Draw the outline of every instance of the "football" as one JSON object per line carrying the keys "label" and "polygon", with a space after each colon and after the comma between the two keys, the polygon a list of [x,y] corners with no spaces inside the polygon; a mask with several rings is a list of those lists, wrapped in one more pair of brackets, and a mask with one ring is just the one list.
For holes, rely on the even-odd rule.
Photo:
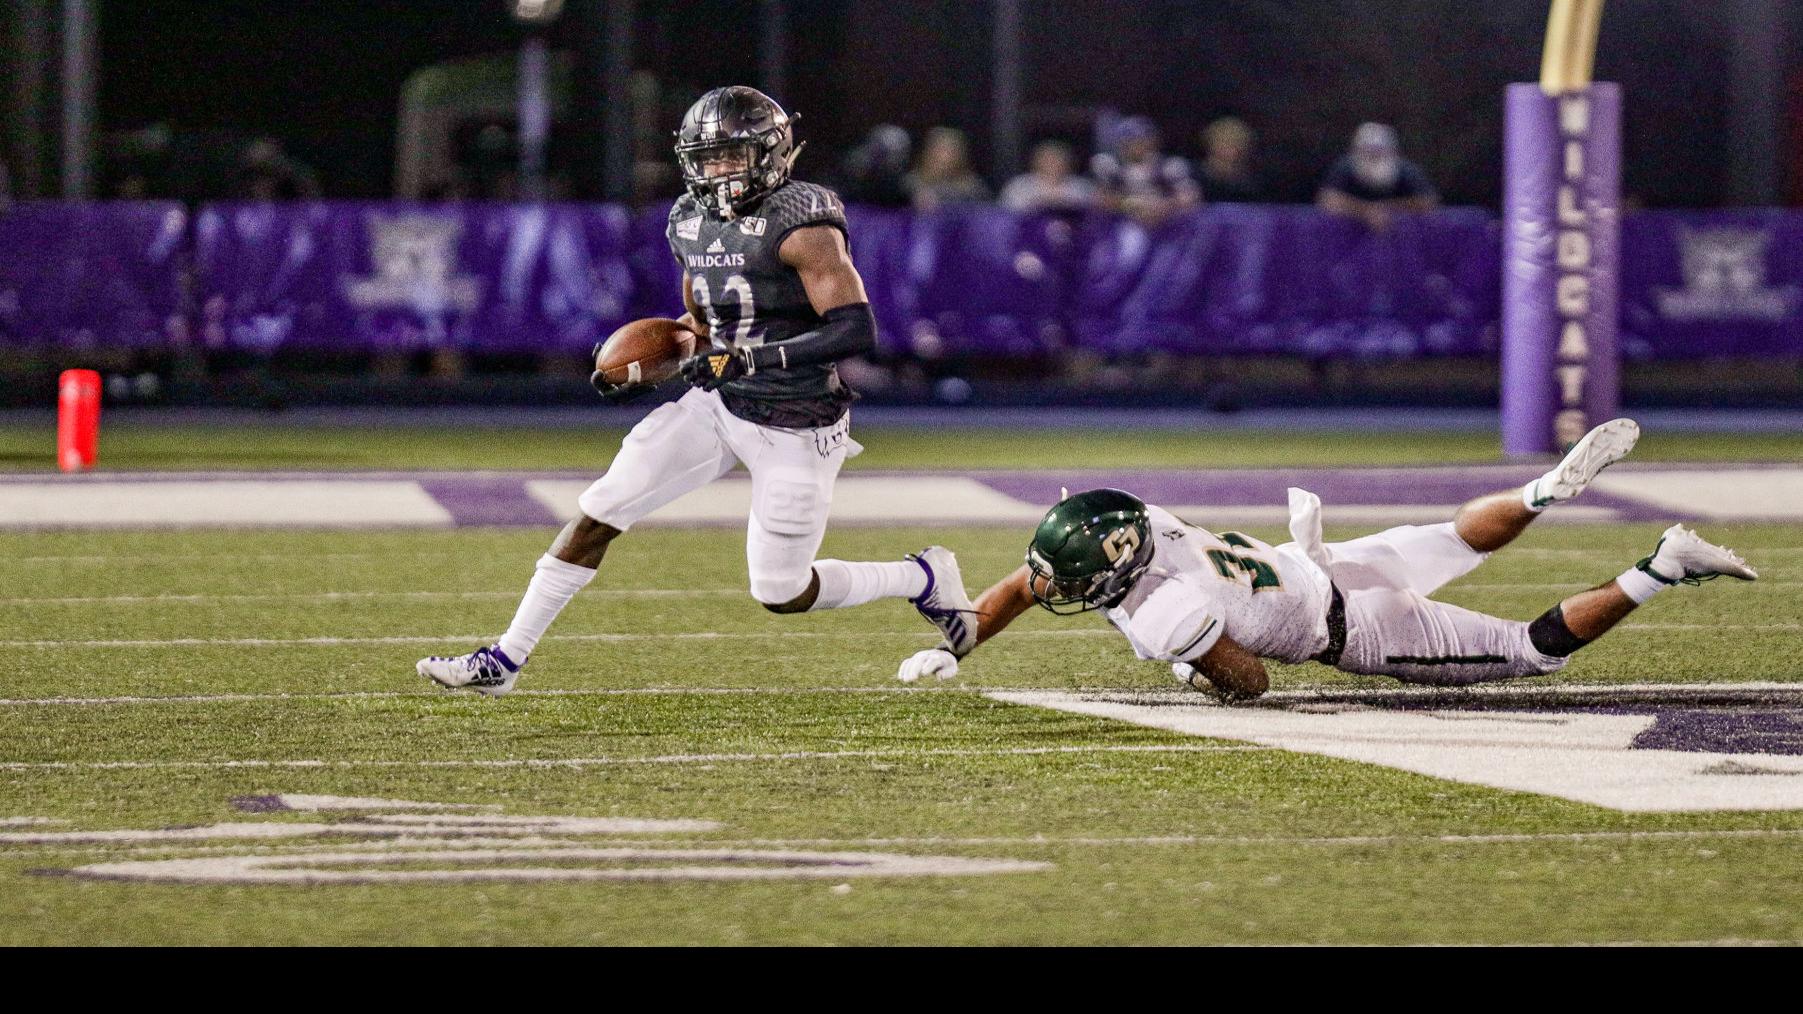
{"label": "football", "polygon": [[658,384],[676,375],[681,361],[694,353],[698,334],[677,320],[664,318],[646,318],[625,324],[615,331],[597,351],[595,368],[606,383],[618,385]]}

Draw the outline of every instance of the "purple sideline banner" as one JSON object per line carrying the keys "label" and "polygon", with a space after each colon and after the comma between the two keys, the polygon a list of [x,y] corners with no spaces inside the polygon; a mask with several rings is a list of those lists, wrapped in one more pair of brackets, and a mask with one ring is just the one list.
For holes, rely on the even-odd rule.
{"label": "purple sideline banner", "polygon": [[1707,212],[1642,212],[1625,218],[1623,228],[1621,335],[1623,354],[1630,359],[1681,359],[1714,356],[1803,356],[1803,212],[1763,209]]}
{"label": "purple sideline banner", "polygon": [[1494,219],[1479,209],[1453,208],[1422,216],[1399,216],[1388,230],[1376,233],[1357,223],[1309,208],[1219,205],[1178,218],[1151,233],[1130,221],[1099,217],[1090,222],[1085,270],[1076,299],[1076,332],[1080,345],[1113,354],[1149,349],[1181,353],[1244,354],[1279,353],[1323,357],[1392,357],[1493,354],[1496,348],[1498,236]]}
{"label": "purple sideline banner", "polygon": [[[870,293],[885,351],[914,355],[1034,357],[1077,346],[1108,356],[1141,352],[1328,357],[1490,356],[1499,353],[1498,317],[1533,323],[1543,340],[1503,353],[1505,374],[1532,379],[1540,408],[1510,417],[1535,435],[1551,433],[1560,395],[1557,355],[1572,329],[1559,314],[1559,229],[1520,229],[1505,284],[1503,224],[1483,210],[1455,208],[1400,219],[1382,234],[1308,208],[1223,205],[1185,215],[1152,232],[1111,216],[1016,216],[988,206],[950,207],[930,215],[855,206],[848,211],[854,256]],[[636,211],[600,205],[213,204],[202,207],[192,224],[179,203],[40,203],[0,211],[0,342],[134,348],[200,343],[269,352],[278,348],[539,350],[584,351],[627,319],[681,314],[680,273],[664,241],[665,207]],[[1803,356],[1803,211],[1638,212],[1621,229],[1620,342],[1627,357],[1667,360],[1715,356]],[[1607,278],[1586,280],[1582,336],[1590,352],[1614,325]],[[1564,251],[1601,256],[1605,236]],[[182,299],[190,264],[196,277],[192,304]],[[1501,307],[1501,295],[1540,292]]]}
{"label": "purple sideline banner", "polygon": [[619,206],[466,204],[430,206],[380,202],[327,202],[292,205],[212,204],[200,209],[194,232],[202,341],[266,352],[285,347],[343,347],[395,350],[448,347],[478,350],[585,349],[634,316],[641,303],[631,252],[635,241],[633,217]]}
{"label": "purple sideline banner", "polygon": [[142,348],[184,343],[188,336],[188,320],[182,312],[181,273],[187,253],[187,211],[175,202],[44,202],[22,202],[0,212],[0,344],[51,344],[72,349],[107,347]]}

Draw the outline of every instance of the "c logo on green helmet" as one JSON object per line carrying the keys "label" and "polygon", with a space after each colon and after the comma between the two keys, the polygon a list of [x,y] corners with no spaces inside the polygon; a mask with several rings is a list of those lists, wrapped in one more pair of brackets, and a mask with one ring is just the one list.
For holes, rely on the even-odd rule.
{"label": "c logo on green helmet", "polygon": [[1101,545],[1111,564],[1118,568],[1132,557],[1141,544],[1140,536],[1136,528],[1129,526],[1114,529],[1105,537]]}

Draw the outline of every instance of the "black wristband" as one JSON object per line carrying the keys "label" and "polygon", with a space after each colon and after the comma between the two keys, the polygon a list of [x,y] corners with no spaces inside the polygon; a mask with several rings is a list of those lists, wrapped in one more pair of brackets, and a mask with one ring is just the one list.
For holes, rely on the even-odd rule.
{"label": "black wristband", "polygon": [[766,369],[787,369],[787,353],[782,345],[764,345],[751,347],[744,350],[748,372],[754,373]]}

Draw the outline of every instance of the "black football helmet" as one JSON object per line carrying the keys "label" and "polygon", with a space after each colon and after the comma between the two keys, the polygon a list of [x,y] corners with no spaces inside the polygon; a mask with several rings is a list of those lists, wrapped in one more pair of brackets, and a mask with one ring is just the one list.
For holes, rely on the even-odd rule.
{"label": "black football helmet", "polygon": [[[787,182],[798,148],[794,145],[791,118],[772,98],[747,86],[729,86],[708,91],[689,108],[676,135],[675,153],[688,191],[703,209],[729,219]],[[732,153],[742,154],[744,170],[713,176],[706,175],[706,159]]]}

